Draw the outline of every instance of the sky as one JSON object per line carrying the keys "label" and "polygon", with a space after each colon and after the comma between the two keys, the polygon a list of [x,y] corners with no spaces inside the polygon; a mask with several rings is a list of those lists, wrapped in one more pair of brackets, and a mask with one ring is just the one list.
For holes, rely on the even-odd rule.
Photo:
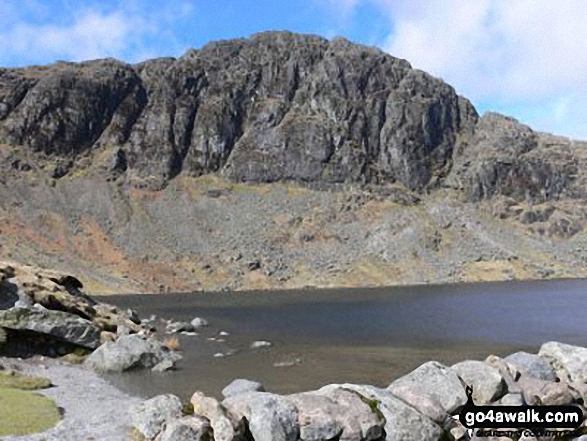
{"label": "sky", "polygon": [[490,110],[510,115],[540,131],[548,131],[578,139],[587,139],[587,0],[229,0],[0,0],[0,67],[11,67],[51,63],[58,60],[77,61],[96,58],[113,57],[132,62],[159,56],[179,56],[190,48],[198,48],[212,40],[243,37],[266,30],[284,30],[322,35],[328,38],[342,36],[356,42],[376,46],[450,83],[458,92],[471,100],[480,113]]}

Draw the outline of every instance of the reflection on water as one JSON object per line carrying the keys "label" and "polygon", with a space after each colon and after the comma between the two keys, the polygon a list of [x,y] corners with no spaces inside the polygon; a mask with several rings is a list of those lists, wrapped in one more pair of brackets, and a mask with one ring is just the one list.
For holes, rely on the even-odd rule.
{"label": "reflection on water", "polygon": [[[582,280],[558,281],[524,282],[338,290],[192,294],[139,296],[118,296],[105,299],[120,306],[138,308],[144,318],[154,313],[160,317],[186,321],[200,315],[211,320],[213,326],[196,337],[180,337],[184,356],[178,372],[159,375],[147,373],[116,376],[114,381],[130,392],[146,396],[169,391],[186,398],[197,389],[215,395],[234,378],[259,379],[269,390],[281,393],[312,389],[331,382],[367,383],[382,386],[431,358],[448,364],[468,358],[482,359],[491,353],[504,354],[523,349],[536,351],[541,343],[552,340],[587,346],[587,324],[581,313],[587,304],[586,282]],[[273,341],[274,347],[268,350],[250,351],[250,342],[260,339]],[[209,341],[221,331],[230,332],[224,342]],[[214,353],[225,353],[235,349],[235,355],[215,359]]]}

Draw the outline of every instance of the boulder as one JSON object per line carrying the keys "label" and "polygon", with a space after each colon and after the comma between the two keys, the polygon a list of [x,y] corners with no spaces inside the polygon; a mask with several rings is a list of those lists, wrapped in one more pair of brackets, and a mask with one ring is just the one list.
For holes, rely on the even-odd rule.
{"label": "boulder", "polygon": [[525,403],[529,405],[563,405],[575,403],[575,395],[566,383],[562,382],[554,383],[527,377],[521,377],[518,384],[522,391]]}
{"label": "boulder", "polygon": [[[385,418],[379,409],[376,402],[367,398],[356,390],[343,388],[336,385],[331,385],[323,388],[313,393],[293,395],[293,398],[297,405],[300,413],[300,427],[303,423],[302,415],[311,415],[317,412],[324,412],[328,418],[336,422],[335,427],[341,428],[340,440],[366,439],[374,440],[385,439]],[[323,408],[319,406],[312,407],[312,401],[304,402],[313,394],[327,398],[332,404]],[[314,419],[319,420],[318,416],[314,414]]]}
{"label": "boulder", "polygon": [[215,441],[233,441],[238,423],[239,418],[233,415],[221,404],[214,398],[205,396],[202,392],[196,392],[191,398],[191,402],[193,406],[194,413],[205,417],[210,421],[214,434]]}
{"label": "boulder", "polygon": [[241,394],[227,398],[222,403],[228,411],[240,418],[245,417],[249,422],[249,428],[251,433],[256,441],[297,441],[299,437],[298,412],[296,407],[286,397],[264,392],[257,392],[255,393]]}
{"label": "boulder", "polygon": [[505,395],[499,400],[499,405],[510,406],[521,406],[525,404],[524,400],[523,395],[522,393],[509,393]]}
{"label": "boulder", "polygon": [[389,391],[400,398],[405,394],[411,394],[431,397],[440,403],[447,412],[452,413],[465,404],[467,400],[465,390],[456,372],[449,368],[435,361],[431,361],[422,365],[410,373],[394,381],[388,388]]}
{"label": "boulder", "polygon": [[130,408],[131,426],[148,440],[154,440],[160,433],[166,423],[182,417],[182,403],[178,397],[170,394],[158,396],[140,403]]}
{"label": "boulder", "polygon": [[20,309],[14,308],[6,311],[0,311],[0,327],[17,332],[26,332],[30,333],[43,334],[60,341],[90,349],[96,349],[100,344],[100,328],[90,321],[65,312],[34,308],[35,309]]}
{"label": "boulder", "polygon": [[222,395],[226,398],[240,394],[252,392],[266,392],[262,384],[258,382],[244,379],[236,379],[227,386],[222,390]]}
{"label": "boulder", "polygon": [[182,357],[178,354],[171,351],[158,341],[152,338],[146,338],[135,334],[120,337],[114,342],[106,342],[96,350],[86,359],[85,364],[91,367],[98,372],[121,372],[133,369],[148,368],[152,368],[166,360],[174,362],[178,361]]}
{"label": "boulder", "polygon": [[209,421],[201,416],[194,415],[192,416],[186,416],[172,421],[166,424],[164,430],[157,436],[156,441],[211,441],[215,439],[213,431]]}
{"label": "boulder", "polygon": [[[383,418],[386,440],[391,441],[435,441],[443,439],[443,431],[439,424],[443,424],[448,416],[438,403],[432,413],[439,425],[417,409],[395,396],[388,390],[365,385],[342,384],[325,386],[317,392],[327,392],[334,389],[352,390],[358,393],[367,400],[372,412],[380,413]],[[302,418],[300,412],[300,425],[302,425]]]}
{"label": "boulder", "polygon": [[504,358],[504,361],[511,365],[524,376],[547,381],[555,381],[557,377],[554,369],[551,364],[539,355],[525,352],[517,352]]}
{"label": "boulder", "polygon": [[483,362],[472,360],[468,360],[456,364],[451,367],[461,378],[467,385],[473,387],[473,398],[476,404],[481,405],[490,403],[499,399],[507,392],[507,387],[503,378],[498,369]]}
{"label": "boulder", "polygon": [[540,356],[545,358],[554,368],[559,378],[566,380],[585,383],[587,382],[587,348],[580,347],[556,342],[550,342],[543,344],[539,352]]}
{"label": "boulder", "polygon": [[287,397],[296,407],[298,411],[298,419],[300,430],[300,438],[305,441],[315,441],[335,439],[339,439],[344,433],[344,428],[339,417],[340,408],[329,398],[325,396],[321,396],[314,393],[305,393],[301,394],[291,395]]}

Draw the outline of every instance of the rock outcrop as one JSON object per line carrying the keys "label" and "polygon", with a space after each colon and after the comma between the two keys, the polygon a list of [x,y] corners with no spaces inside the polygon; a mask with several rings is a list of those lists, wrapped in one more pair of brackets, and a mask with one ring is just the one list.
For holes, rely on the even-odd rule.
{"label": "rock outcrop", "polygon": [[135,311],[130,310],[124,311],[112,305],[95,300],[81,291],[82,283],[75,277],[37,268],[0,263],[0,274],[3,279],[0,283],[0,335],[0,355],[28,356],[40,353],[54,357],[75,353],[88,356],[85,363],[99,372],[120,372],[132,369],[151,368],[162,371],[172,369],[181,356],[150,335],[151,327],[148,322],[142,323]]}
{"label": "rock outcrop", "polygon": [[[94,159],[108,150],[102,164],[105,177],[127,172],[136,186],[160,188],[179,173],[195,176],[218,171],[234,180],[264,182],[289,180],[305,182],[399,182],[414,190],[434,186],[449,172],[456,146],[471,132],[478,118],[474,108],[449,85],[379,50],[354,44],[339,37],[331,41],[314,36],[285,33],[262,33],[246,39],[210,43],[199,50],[191,50],[178,59],[163,58],[130,65],[111,59],[0,71],[0,143],[25,147],[4,160],[16,171],[50,165],[50,176],[58,179],[84,166],[90,154]],[[32,164],[23,157],[50,158]]]}

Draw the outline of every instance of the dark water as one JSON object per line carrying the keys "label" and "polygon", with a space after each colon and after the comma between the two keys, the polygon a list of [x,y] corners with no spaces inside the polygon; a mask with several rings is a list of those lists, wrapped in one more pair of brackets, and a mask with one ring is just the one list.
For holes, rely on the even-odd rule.
{"label": "dark water", "polygon": [[[130,392],[145,396],[172,391],[186,398],[197,389],[215,395],[234,378],[260,379],[268,390],[283,393],[310,389],[334,382],[368,383],[383,386],[424,362],[433,359],[449,364],[468,358],[481,359],[492,353],[503,355],[519,350],[537,351],[542,342],[555,340],[587,347],[587,322],[583,313],[587,305],[587,281],[582,280],[551,281],[337,290],[193,294],[110,297],[105,300],[120,306],[137,308],[143,317],[155,314],[160,317],[188,321],[197,316],[208,318],[213,325],[196,337],[180,336],[184,357],[177,372],[165,374],[135,373],[112,377],[116,383]],[[271,349],[253,351],[249,349],[250,342],[261,339],[275,344]],[[207,340],[222,330],[230,333],[222,343]],[[235,351],[234,355],[216,359],[212,354]],[[294,366],[276,367],[275,363],[288,363]]]}

